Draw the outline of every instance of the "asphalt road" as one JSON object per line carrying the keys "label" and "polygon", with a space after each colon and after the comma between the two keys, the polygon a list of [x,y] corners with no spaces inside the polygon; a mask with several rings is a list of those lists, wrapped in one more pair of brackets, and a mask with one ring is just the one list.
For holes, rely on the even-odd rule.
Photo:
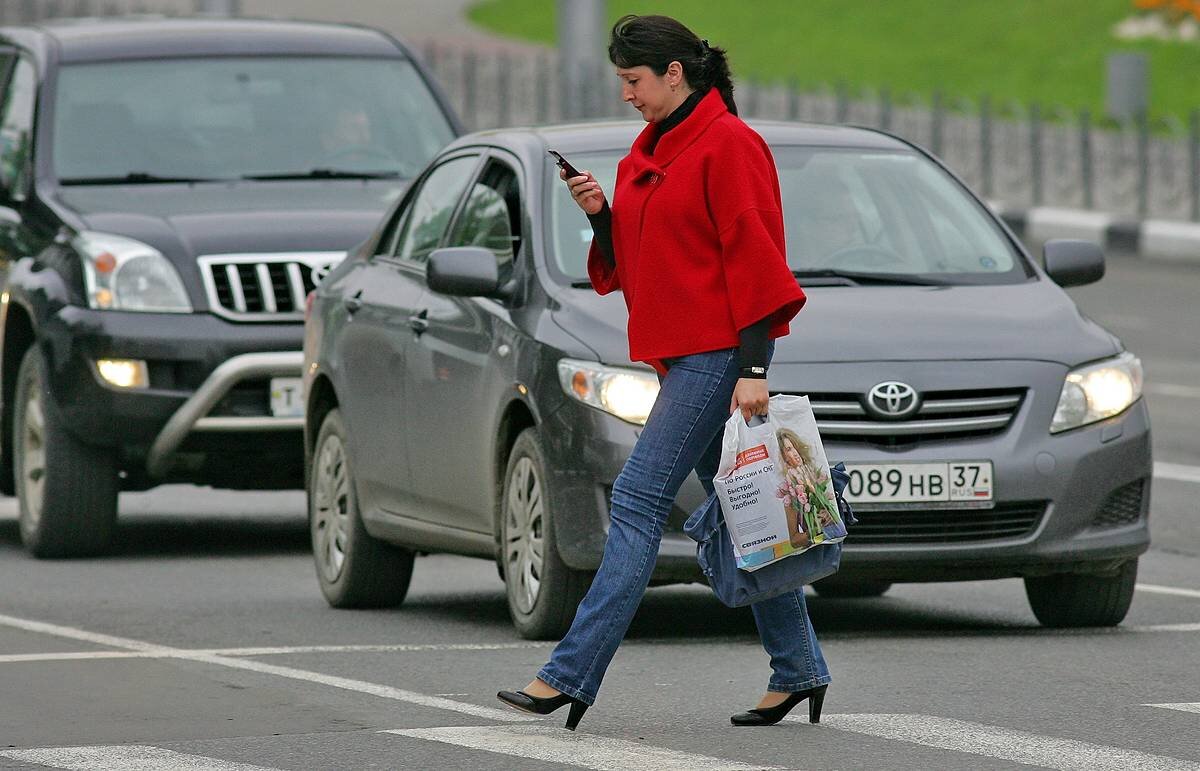
{"label": "asphalt road", "polygon": [[508,622],[501,585],[490,563],[442,556],[419,559],[408,603],[395,611],[333,611],[323,604],[313,574],[299,493],[245,495],[179,487],[123,497],[119,552],[101,560],[37,562],[20,553],[11,500],[0,500],[0,768],[246,769],[459,768],[473,769],[1002,768],[1127,769],[1200,768],[1200,530],[1197,501],[1200,488],[1200,322],[1200,270],[1113,260],[1108,279],[1072,292],[1086,312],[1121,335],[1146,366],[1158,469],[1153,491],[1154,547],[1141,561],[1138,591],[1127,621],[1115,630],[1062,632],[1038,628],[1018,580],[896,586],[883,598],[859,600],[810,599],[810,611],[834,677],[820,726],[793,720],[769,729],[733,729],[727,716],[756,702],[769,670],[748,612],[724,609],[700,586],[651,589],[593,707],[575,735],[560,729],[563,715],[540,720],[497,708],[496,689],[523,686],[552,647],[518,639]]}

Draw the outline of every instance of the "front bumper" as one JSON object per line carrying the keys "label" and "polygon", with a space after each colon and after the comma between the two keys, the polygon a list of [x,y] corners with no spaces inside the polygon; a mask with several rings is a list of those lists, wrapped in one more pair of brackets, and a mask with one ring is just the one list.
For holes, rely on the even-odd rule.
{"label": "front bumper", "polygon": [[[1054,436],[1033,428],[1040,419],[1028,400],[1006,432],[976,438],[931,442],[899,450],[828,442],[824,448],[831,462],[909,462],[962,459],[988,459],[993,461],[996,506],[1022,505],[1040,512],[1022,535],[951,542],[856,543],[853,527],[845,543],[841,569],[843,576],[895,581],[965,580],[1037,575],[1059,572],[1104,572],[1148,549],[1151,460],[1149,415],[1142,399],[1116,418]],[[564,560],[575,569],[596,569],[602,556],[608,523],[608,493],[641,429],[582,405],[569,402],[545,419],[542,436],[557,493],[554,499],[565,515],[556,519],[557,545]],[[684,520],[704,499],[703,489],[693,474],[678,494],[664,533],[655,575],[657,581],[704,580],[695,563],[695,544],[680,531]],[[1114,519],[1109,510],[1113,498],[1139,486],[1141,491],[1130,512],[1127,494],[1123,516]],[[888,517],[886,510],[860,514],[860,520]]]}
{"label": "front bumper", "polygon": [[[56,410],[80,441],[112,449],[119,456],[127,488],[136,489],[176,480],[232,487],[298,487],[302,485],[302,418],[276,418],[271,414],[267,386],[272,376],[301,376],[303,326],[295,323],[263,324],[235,324],[204,313],[184,314],[125,313],[65,307],[43,325],[39,339],[51,375],[48,385]],[[95,360],[108,357],[146,360],[151,385],[143,389],[118,389],[105,384],[96,371]]]}

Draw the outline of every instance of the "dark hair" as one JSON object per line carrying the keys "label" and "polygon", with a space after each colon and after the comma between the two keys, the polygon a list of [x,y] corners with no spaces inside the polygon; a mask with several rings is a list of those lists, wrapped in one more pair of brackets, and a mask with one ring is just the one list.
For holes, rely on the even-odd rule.
{"label": "dark hair", "polygon": [[630,14],[620,18],[612,29],[608,50],[610,61],[618,67],[627,68],[645,65],[661,77],[672,61],[680,61],[688,84],[699,91],[717,88],[730,112],[736,115],[737,109],[733,96],[733,84],[725,49],[708,45],[708,40],[702,40],[675,18],[659,15],[642,16]]}

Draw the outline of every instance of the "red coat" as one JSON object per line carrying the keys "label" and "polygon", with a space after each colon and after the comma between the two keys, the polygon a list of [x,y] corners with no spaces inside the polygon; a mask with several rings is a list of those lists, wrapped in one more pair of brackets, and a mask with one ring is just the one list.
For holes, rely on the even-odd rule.
{"label": "red coat", "polygon": [[787,265],[779,183],[773,157],[765,141],[736,116],[729,113],[719,92],[713,88],[681,123],[662,136],[652,157],[645,152],[658,127],[649,123],[618,166],[611,203],[613,245],[617,264],[614,271],[593,242],[588,259],[588,272],[595,290],[602,295],[622,288],[629,311],[628,332],[631,361],[645,361],[664,373],[660,359],[738,346],[740,330],[770,315],[769,339],[787,335],[790,321],[807,300]]}

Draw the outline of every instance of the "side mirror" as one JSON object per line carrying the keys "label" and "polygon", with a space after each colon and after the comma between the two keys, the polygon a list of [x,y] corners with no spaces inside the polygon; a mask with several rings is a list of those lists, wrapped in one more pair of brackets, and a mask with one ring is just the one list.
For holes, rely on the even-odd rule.
{"label": "side mirror", "polygon": [[1045,269],[1050,278],[1063,287],[1085,285],[1099,280],[1105,275],[1105,261],[1103,253],[1099,245],[1089,241],[1070,239],[1054,239],[1046,242],[1043,248],[1043,260]]}
{"label": "side mirror", "polygon": [[501,283],[497,258],[490,250],[480,247],[449,247],[435,250],[429,255],[426,274],[427,285],[430,289],[441,294],[466,297],[485,296],[497,296],[500,292]]}

